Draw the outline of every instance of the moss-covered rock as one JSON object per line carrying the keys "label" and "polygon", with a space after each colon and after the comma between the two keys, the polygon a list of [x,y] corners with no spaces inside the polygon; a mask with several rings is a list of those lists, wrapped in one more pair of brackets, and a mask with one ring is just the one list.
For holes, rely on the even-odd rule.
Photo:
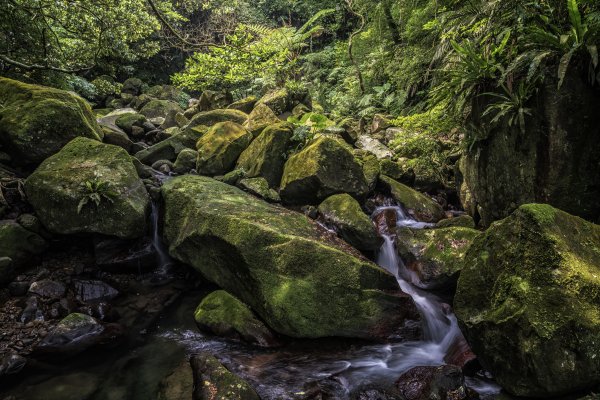
{"label": "moss-covered rock", "polygon": [[289,149],[293,132],[290,124],[284,123],[272,125],[263,130],[240,156],[237,162],[237,168],[241,168],[245,170],[248,177],[262,177],[266,179],[270,187],[277,187],[281,181],[286,155]]}
{"label": "moss-covered rock", "polygon": [[208,353],[201,353],[191,357],[190,361],[194,374],[194,394],[193,399],[219,400],[261,400],[253,388],[245,381],[228,370],[213,356]]}
{"label": "moss-covered rock", "polygon": [[199,174],[212,176],[224,174],[232,170],[239,156],[248,146],[252,140],[252,135],[245,127],[233,122],[222,122],[214,125],[199,139],[196,145],[198,152],[198,156],[196,168]]}
{"label": "moss-covered rock", "polygon": [[166,160],[175,161],[178,155],[185,149],[195,149],[197,141],[206,133],[207,129],[205,126],[198,126],[198,127],[182,129],[170,137],[146,149],[142,150],[135,154],[135,157],[143,163],[147,165],[151,165],[157,161],[162,160]]}
{"label": "moss-covered rock", "polygon": [[0,259],[7,258],[11,261],[4,260],[0,265],[0,286],[11,280],[17,272],[19,268],[33,261],[36,255],[41,254],[46,248],[46,241],[40,236],[32,231],[26,229],[15,221],[9,220],[2,220],[0,223]]}
{"label": "moss-covered rock", "polygon": [[264,105],[268,107],[277,115],[283,114],[287,111],[291,111],[294,106],[293,101],[287,89],[283,88],[281,89],[273,90],[264,95],[261,99],[258,100],[257,105]]}
{"label": "moss-covered rock", "polygon": [[463,227],[470,228],[474,229],[476,226],[474,221],[471,216],[464,214],[466,215],[461,215],[456,217],[444,219],[439,221],[435,226],[439,228],[454,227]]}
{"label": "moss-covered rock", "polygon": [[414,185],[415,181],[415,173],[413,168],[409,166],[406,162],[396,162],[389,159],[381,160],[381,173],[399,182],[409,186]]}
{"label": "moss-covered rock", "polygon": [[369,190],[362,166],[355,158],[351,148],[340,139],[324,136],[316,139],[300,152],[289,158],[285,165],[281,183],[281,189],[280,194],[283,201],[289,204],[317,204],[331,195],[341,193],[347,193],[357,198],[364,198]]}
{"label": "moss-covered rock", "polygon": [[415,272],[416,279],[413,283],[423,288],[430,289],[454,289],[459,276],[464,264],[463,260],[468,249],[475,238],[480,232],[474,229],[459,227],[454,227],[434,229],[416,229],[404,227],[396,229],[396,246],[398,254],[405,263],[407,268]]}
{"label": "moss-covered rock", "polygon": [[179,106],[184,108],[188,106],[188,103],[190,99],[190,96],[182,90],[178,88],[171,85],[157,85],[148,89],[145,94],[160,100],[169,100],[174,102],[178,104]]}
{"label": "moss-covered rock", "polygon": [[131,95],[136,96],[141,94],[144,88],[144,84],[142,80],[138,78],[134,77],[130,78],[129,78],[123,82],[122,87],[121,89],[122,93],[126,93]]}
{"label": "moss-covered rock", "polygon": [[195,320],[199,328],[212,333],[216,335],[244,341],[262,346],[270,346],[276,343],[274,335],[262,321],[258,320],[252,311],[236,297],[223,290],[219,290],[211,293],[205,297],[196,309],[194,314]]}
{"label": "moss-covered rock", "polygon": [[329,197],[319,205],[318,210],[327,222],[335,226],[340,236],[355,248],[365,251],[374,251],[379,249],[384,242],[377,232],[375,226],[371,220],[363,211],[359,203],[351,196],[347,194],[337,194]]}
{"label": "moss-covered rock", "polygon": [[362,167],[363,171],[369,191],[373,191],[376,187],[381,170],[380,160],[373,154],[364,150],[359,149],[355,149],[353,152]]}
{"label": "moss-covered rock", "polygon": [[71,92],[35,85],[27,84],[6,78],[0,77],[0,145],[11,154],[13,163],[28,166],[36,166],[44,160],[57,152],[67,143],[75,137],[85,137],[101,141],[103,135],[87,102]]}
{"label": "moss-covered rock", "polygon": [[[135,167],[126,151],[119,147],[105,144],[86,138],[76,138],[67,144],[60,152],[44,161],[26,181],[25,189],[28,199],[43,225],[51,232],[61,234],[88,233],[98,233],[126,238],[134,238],[144,235],[146,228],[146,218],[150,203],[148,195],[142,182],[139,178]],[[100,197],[98,206],[94,201],[94,195]],[[88,203],[80,207],[83,199],[88,199]]]}
{"label": "moss-covered rock", "polygon": [[140,109],[139,113],[143,115],[148,118],[165,117],[171,112],[173,111],[177,113],[179,112],[183,112],[182,108],[176,102],[168,100],[163,100],[153,99],[147,103]]}
{"label": "moss-covered rock", "polygon": [[433,223],[445,218],[445,214],[441,206],[436,202],[427,196],[415,190],[384,175],[380,175],[379,182],[385,191],[389,191],[394,200],[402,205],[416,220],[426,222]]}
{"label": "moss-covered rock", "polygon": [[600,227],[547,205],[530,204],[522,206],[509,217],[495,223],[475,240],[466,255],[454,303],[456,313],[466,337],[481,363],[492,373],[502,387],[514,395],[547,398],[596,387],[600,384],[600,358],[597,353],[600,340]]}
{"label": "moss-covered rock", "polygon": [[268,183],[265,178],[261,177],[257,177],[253,178],[245,178],[240,180],[237,184],[240,188],[269,202],[280,202],[281,200],[278,192],[270,188]]}
{"label": "moss-covered rock", "polygon": [[233,109],[241,111],[247,114],[251,113],[255,106],[257,102],[257,98],[254,96],[250,96],[243,99],[237,101],[227,106],[228,109]]}
{"label": "moss-covered rock", "polygon": [[136,113],[125,113],[119,115],[115,121],[115,125],[122,129],[126,133],[130,134],[133,126],[142,126],[145,121],[146,123],[146,118],[144,115]]}
{"label": "moss-covered rock", "polygon": [[249,115],[247,120],[244,126],[253,133],[256,138],[263,130],[269,126],[279,124],[281,121],[269,107],[263,104],[258,104],[252,111]]}
{"label": "moss-covered rock", "polygon": [[190,121],[187,126],[189,128],[203,125],[209,127],[222,122],[231,122],[242,125],[247,121],[248,115],[240,111],[232,109],[215,109],[217,110],[206,111],[196,114]]}
{"label": "moss-covered rock", "polygon": [[196,163],[198,156],[198,152],[195,150],[186,148],[181,151],[177,156],[174,166],[174,172],[179,174],[183,174],[188,173],[196,168]]}
{"label": "moss-covered rock", "polygon": [[165,222],[164,235],[169,247],[169,252],[174,258],[199,270],[204,276],[247,304],[274,330],[288,336],[309,338],[335,336],[371,338],[386,336],[401,325],[405,319],[415,317],[414,305],[409,297],[400,293],[394,277],[374,264],[353,256],[350,251],[334,238],[325,240],[320,227],[303,215],[262,201],[236,188],[205,177],[187,175],[169,180],[162,189],[165,206]]}

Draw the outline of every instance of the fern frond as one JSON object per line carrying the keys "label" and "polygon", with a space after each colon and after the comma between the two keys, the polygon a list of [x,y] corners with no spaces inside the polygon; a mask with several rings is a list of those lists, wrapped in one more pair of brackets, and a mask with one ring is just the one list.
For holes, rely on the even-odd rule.
{"label": "fern frond", "polygon": [[333,9],[323,9],[325,10],[321,10],[311,17],[303,26],[299,28],[297,32],[300,34],[304,34],[307,30],[309,30],[314,23],[320,19],[328,15],[332,14],[337,10]]}

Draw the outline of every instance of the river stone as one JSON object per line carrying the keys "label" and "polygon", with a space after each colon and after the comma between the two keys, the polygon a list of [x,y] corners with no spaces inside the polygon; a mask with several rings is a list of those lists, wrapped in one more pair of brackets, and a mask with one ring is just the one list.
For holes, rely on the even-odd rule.
{"label": "river stone", "polygon": [[419,366],[412,368],[401,376],[396,384],[398,389],[402,395],[403,400],[472,400],[479,399],[479,396],[465,385],[465,380],[462,372],[459,367],[452,365],[444,365],[442,366]]}
{"label": "river stone", "polygon": [[365,214],[360,205],[353,197],[347,194],[337,194],[329,197],[319,205],[318,210],[327,222],[335,226],[340,236],[355,248],[364,251],[374,251],[379,249],[383,243],[383,239],[379,236],[373,223],[369,217]]}
{"label": "river stone", "polygon": [[257,319],[253,312],[243,303],[237,298],[222,289],[211,293],[203,299],[195,311],[194,315],[196,323],[201,330],[207,331],[219,336],[240,340],[266,347],[276,344],[276,340],[273,334],[263,322]]}
{"label": "river stone", "polygon": [[79,313],[71,313],[59,322],[54,328],[37,346],[36,351],[43,353],[54,353],[73,354],[78,353],[98,343],[101,339],[105,329],[102,324],[92,317],[88,315]]}
{"label": "river stone", "polygon": [[465,255],[469,247],[475,238],[480,232],[473,229],[461,227],[455,227],[432,229],[417,229],[401,227],[396,230],[396,246],[398,254],[405,263],[408,269],[414,271],[418,280],[414,282],[417,286],[428,289],[455,288],[458,277],[462,268]]}
{"label": "river stone", "polygon": [[166,160],[175,161],[177,157],[183,150],[188,149],[194,150],[198,140],[208,129],[202,125],[194,128],[188,128],[184,129],[170,137],[156,144],[138,152],[134,155],[138,160],[147,165],[151,165],[155,162],[161,160]]}
{"label": "river stone", "polygon": [[120,293],[115,288],[104,282],[96,280],[75,280],[74,285],[75,293],[79,301],[86,303],[110,301]]}
{"label": "river stone", "polygon": [[247,177],[252,178],[261,176],[266,179],[270,187],[278,187],[281,181],[286,155],[290,149],[291,139],[293,135],[293,131],[291,125],[287,123],[279,123],[268,127],[264,129],[240,156],[237,162],[237,168],[245,169]]}
{"label": "river stone", "polygon": [[456,217],[444,219],[439,221],[435,226],[439,228],[454,227],[462,227],[474,229],[476,227],[475,223],[473,219],[470,215],[461,215]]}
{"label": "river stone", "polygon": [[436,202],[427,196],[411,188],[384,175],[380,175],[379,182],[386,191],[389,191],[393,199],[404,207],[409,214],[419,221],[433,223],[445,218],[445,214],[441,206]]}
{"label": "river stone", "polygon": [[[139,178],[135,167],[126,151],[119,147],[105,144],[86,138],[76,138],[64,147],[60,152],[44,161],[26,181],[25,189],[28,199],[43,225],[51,232],[60,234],[97,233],[125,238],[133,238],[141,236],[146,232],[146,218],[150,205],[150,199],[142,182]],[[111,200],[102,199],[98,207],[91,201],[78,211],[79,202],[90,192],[84,185],[95,180],[107,183],[107,192]]]}
{"label": "river stone", "polygon": [[195,114],[186,127],[191,128],[203,125],[204,126],[210,127],[218,123],[225,122],[231,122],[242,125],[247,121],[248,115],[238,110],[226,109],[215,109],[217,110],[206,111]]}
{"label": "river stone", "polygon": [[178,174],[184,174],[188,173],[196,168],[196,164],[198,156],[198,152],[195,150],[186,148],[179,153],[174,164],[174,171]]}
{"label": "river stone", "polygon": [[133,125],[140,127],[146,122],[146,116],[136,113],[126,113],[120,115],[115,121],[115,125],[122,129],[126,134],[131,134]]}
{"label": "river stone", "polygon": [[27,84],[6,78],[0,77],[0,140],[0,144],[12,157],[14,163],[27,166],[35,166],[57,152],[66,144],[75,137],[85,137],[100,141],[103,135],[87,102],[73,93],[43,86]]}
{"label": "river stone", "polygon": [[35,233],[26,229],[16,222],[12,220],[2,220],[0,223],[0,286],[10,281],[14,275],[22,267],[35,260],[35,256],[44,252],[47,247],[46,242],[42,237]]}
{"label": "river stone", "polygon": [[193,370],[194,390],[193,399],[196,400],[259,400],[259,397],[251,386],[245,381],[228,370],[213,356],[207,353],[200,353],[191,357],[190,362]]}
{"label": "river stone", "polygon": [[287,336],[312,338],[334,336],[368,338],[386,337],[402,324],[405,319],[414,317],[414,304],[408,296],[400,292],[394,277],[371,262],[353,256],[342,243],[323,235],[322,228],[302,214],[266,203],[236,188],[206,177],[188,175],[171,179],[164,184],[162,192],[165,203],[165,221],[164,234],[172,257],[199,270],[204,276],[247,304],[274,330]]}
{"label": "river stone", "polygon": [[509,217],[493,224],[485,233],[478,236],[466,254],[464,265],[458,284],[454,305],[462,330],[482,365],[492,373],[499,384],[508,392],[518,396],[547,398],[592,388],[600,385],[600,358],[597,353],[600,340],[600,227],[547,205],[529,204],[522,206]]}
{"label": "river stone", "polygon": [[256,137],[266,128],[271,125],[281,123],[281,121],[269,107],[263,104],[258,104],[252,111],[249,115],[247,120],[245,124],[245,127],[252,132],[253,136]]}
{"label": "river stone", "polygon": [[281,189],[280,194],[284,202],[290,204],[317,204],[331,195],[341,193],[347,193],[357,198],[364,198],[369,190],[361,165],[355,158],[350,147],[340,139],[322,136],[313,141],[300,152],[289,158],[285,165],[281,183]]}
{"label": "river stone", "polygon": [[252,135],[245,127],[233,122],[222,122],[214,125],[200,138],[196,144],[198,152],[198,157],[196,167],[199,174],[212,176],[225,174],[233,169],[237,160],[240,155],[248,146],[252,140]]}
{"label": "river stone", "polygon": [[168,100],[161,100],[153,99],[143,106],[139,112],[147,118],[165,117],[171,112],[183,112],[182,108],[175,102]]}
{"label": "river stone", "polygon": [[38,295],[43,298],[52,299],[57,300],[64,296],[66,292],[66,287],[63,283],[55,281],[45,279],[33,282],[29,288],[29,293]]}

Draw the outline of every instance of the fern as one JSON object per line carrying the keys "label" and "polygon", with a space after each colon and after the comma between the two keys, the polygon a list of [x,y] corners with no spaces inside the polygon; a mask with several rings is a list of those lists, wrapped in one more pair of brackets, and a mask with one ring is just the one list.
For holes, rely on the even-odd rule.
{"label": "fern", "polygon": [[94,204],[97,209],[103,200],[104,200],[110,203],[114,203],[114,199],[117,195],[115,192],[110,190],[109,186],[109,182],[101,181],[96,177],[91,180],[87,180],[81,184],[84,192],[81,199],[78,204],[77,213],[80,214],[85,206],[89,204]]}

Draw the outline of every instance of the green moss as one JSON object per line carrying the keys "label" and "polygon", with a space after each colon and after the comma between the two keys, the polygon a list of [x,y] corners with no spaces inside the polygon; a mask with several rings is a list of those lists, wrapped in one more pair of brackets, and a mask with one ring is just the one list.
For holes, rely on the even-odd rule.
{"label": "green moss", "polygon": [[181,107],[175,102],[168,100],[162,100],[152,99],[141,108],[140,113],[141,114],[148,118],[165,117],[172,112],[178,113],[183,111]]}
{"label": "green moss", "polygon": [[231,109],[233,109],[241,111],[248,114],[252,112],[257,101],[257,98],[254,96],[249,96],[249,97],[239,100],[231,104],[226,108]]}
{"label": "green moss", "polygon": [[245,178],[240,180],[238,184],[242,189],[269,202],[280,202],[280,198],[278,192],[270,188],[268,183],[265,178],[261,177],[257,177],[255,178]]}
{"label": "green moss", "polygon": [[11,220],[0,221],[0,259],[8,258],[11,262],[6,262],[0,263],[0,284],[4,284],[12,279],[19,269],[35,260],[35,255],[41,254],[47,247],[45,240],[35,233],[26,229],[19,224]]}
{"label": "green moss", "polygon": [[199,139],[196,145],[198,151],[197,168],[198,173],[211,176],[224,174],[232,170],[239,156],[249,145],[252,140],[252,135],[245,127],[233,122],[222,122],[214,125]]}
{"label": "green moss", "polygon": [[337,229],[342,238],[357,249],[367,251],[374,251],[379,249],[384,242],[379,236],[372,221],[363,211],[359,203],[351,196],[347,194],[337,194],[329,197],[319,205],[318,210],[328,222],[334,225]]}
{"label": "green moss", "polygon": [[267,127],[264,129],[240,156],[237,162],[237,168],[243,168],[249,178],[261,176],[266,179],[270,187],[278,187],[280,183],[285,162],[285,158],[290,148],[293,132],[290,125],[286,123],[281,123]]}
{"label": "green moss", "polygon": [[0,142],[10,153],[13,157],[13,161],[23,165],[36,165],[57,152],[72,139],[79,136],[86,137],[97,140],[102,140],[103,135],[87,102],[73,93],[47,87],[27,84],[9,79],[0,77]]}
{"label": "green moss", "polygon": [[425,195],[384,175],[380,175],[380,181],[383,185],[390,193],[394,199],[396,201],[404,206],[408,212],[415,216],[417,220],[427,222],[437,222],[445,217],[445,213],[440,205]]}
{"label": "green moss", "polygon": [[452,227],[456,227],[475,228],[475,223],[472,217],[468,215],[459,215],[461,216],[440,220],[436,225],[436,227],[441,228]]}
{"label": "green moss", "polygon": [[[67,144],[60,152],[44,161],[26,181],[25,190],[28,199],[43,225],[52,232],[60,234],[89,233],[98,233],[126,238],[139,237],[145,233],[147,213],[149,209],[149,197],[143,184],[139,178],[135,167],[126,151],[119,147],[105,144],[87,138],[76,138]],[[111,195],[112,202],[102,201],[98,207],[90,205],[78,212],[79,201],[87,194],[84,183],[95,180],[106,183]]]}
{"label": "green moss", "polygon": [[208,129],[204,126],[198,126],[193,128],[187,128],[179,131],[170,137],[154,145],[135,154],[135,157],[143,163],[147,165],[151,165],[157,161],[162,160],[166,160],[175,161],[177,157],[183,150],[188,149],[194,150],[197,142],[201,136],[205,134]]}
{"label": "green moss", "polygon": [[546,205],[531,204],[522,206],[509,217],[492,225],[486,233],[477,238],[465,258],[465,266],[459,280],[455,304],[456,312],[472,347],[484,364],[495,376],[501,385],[510,392],[522,396],[553,396],[584,389],[600,384],[597,373],[600,369],[597,344],[600,340],[600,227]]}
{"label": "green moss", "polygon": [[185,176],[166,181],[162,191],[166,209],[165,222],[165,238],[169,244],[169,252],[175,258],[199,270],[203,275],[247,304],[274,330],[285,335],[297,337],[317,337],[338,336],[371,338],[385,336],[400,325],[414,309],[411,300],[393,293],[398,289],[395,279],[376,265],[352,256],[342,244],[325,238],[317,225],[301,214],[263,202],[235,188],[205,177]]}
{"label": "green moss", "polygon": [[146,120],[146,116],[136,113],[126,113],[121,115],[115,120],[115,124],[126,132],[131,133],[133,126],[141,126]]}
{"label": "green moss", "polygon": [[192,149],[188,149],[186,148],[181,151],[177,156],[174,166],[174,172],[181,174],[189,173],[191,170],[195,169],[198,155],[198,152]]}
{"label": "green moss", "polygon": [[274,125],[282,122],[269,107],[263,104],[257,104],[249,115],[246,124],[245,122],[245,127],[250,130],[255,137],[256,137],[266,128],[271,125]]}
{"label": "green moss", "polygon": [[194,393],[197,398],[215,400],[259,400],[259,397],[249,384],[229,371],[213,356],[207,353],[202,353],[192,357],[191,363],[196,373],[194,384],[195,388]]}
{"label": "green moss", "polygon": [[333,194],[347,193],[357,198],[364,198],[369,190],[362,167],[355,158],[351,149],[348,145],[339,139],[327,136],[321,136],[310,143],[300,152],[289,158],[285,165],[284,172],[282,178],[280,195],[285,202],[291,204],[316,204]]}
{"label": "green moss", "polygon": [[188,125],[186,126],[189,128],[203,125],[209,127],[222,122],[231,122],[242,125],[247,121],[248,115],[240,111],[231,109],[217,109],[215,110],[201,112],[193,116]]}

